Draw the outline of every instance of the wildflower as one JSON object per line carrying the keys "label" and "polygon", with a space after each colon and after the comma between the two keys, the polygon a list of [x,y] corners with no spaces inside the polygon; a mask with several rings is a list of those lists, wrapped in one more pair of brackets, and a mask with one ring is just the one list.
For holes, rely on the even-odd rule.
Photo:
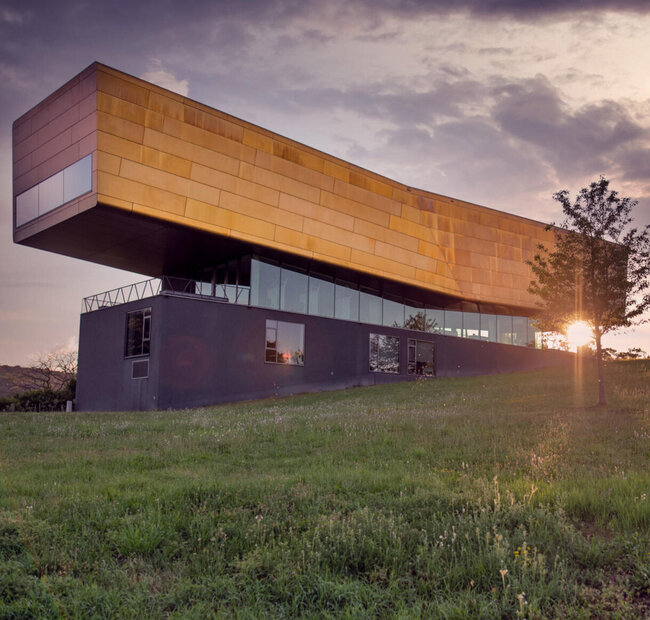
{"label": "wildflower", "polygon": [[508,572],[508,570],[506,569],[501,569],[499,572],[501,576],[504,589],[505,589],[505,577]]}

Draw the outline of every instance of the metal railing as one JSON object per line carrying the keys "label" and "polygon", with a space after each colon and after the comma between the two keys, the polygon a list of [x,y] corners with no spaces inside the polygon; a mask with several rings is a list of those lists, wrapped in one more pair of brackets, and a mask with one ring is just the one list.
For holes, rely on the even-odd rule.
{"label": "metal railing", "polygon": [[152,297],[163,294],[207,298],[217,301],[227,302],[229,301],[240,304],[248,304],[249,298],[249,288],[223,284],[215,284],[188,279],[168,276],[162,276],[92,295],[83,299],[81,312],[85,313]]}

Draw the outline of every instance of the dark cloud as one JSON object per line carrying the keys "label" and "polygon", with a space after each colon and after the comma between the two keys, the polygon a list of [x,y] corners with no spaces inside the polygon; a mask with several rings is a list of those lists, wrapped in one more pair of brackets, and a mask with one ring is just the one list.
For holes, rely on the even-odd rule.
{"label": "dark cloud", "polygon": [[485,91],[485,87],[475,80],[439,80],[427,90],[417,91],[409,84],[394,78],[392,81],[361,85],[345,89],[328,88],[320,89],[282,90],[279,94],[281,99],[298,108],[323,109],[342,109],[375,119],[379,119],[400,125],[412,126],[419,124],[433,124],[443,118],[463,116],[462,105],[477,102]]}
{"label": "dark cloud", "polygon": [[511,48],[499,47],[490,47],[486,48],[482,48],[477,51],[481,55],[503,55],[510,56],[514,54],[515,50]]}
{"label": "dark cloud", "polygon": [[630,181],[642,181],[648,183],[648,191],[650,194],[650,147],[630,148],[620,155],[619,160],[623,178]]}
{"label": "dark cloud", "polygon": [[495,88],[496,102],[492,110],[493,117],[499,128],[531,148],[540,150],[546,159],[553,164],[556,170],[565,173],[572,171],[579,175],[594,170],[606,170],[620,167],[628,151],[637,149],[639,142],[648,139],[650,135],[648,128],[635,121],[622,103],[607,100],[588,104],[576,110],[570,109],[563,100],[560,92],[543,77],[539,77]]}
{"label": "dark cloud", "polygon": [[376,11],[402,15],[452,14],[462,12],[468,13],[476,17],[487,18],[510,18],[520,20],[529,20],[534,18],[584,14],[612,11],[645,14],[650,12],[650,6],[646,0],[582,0],[578,2],[571,0],[458,0],[451,2],[443,0],[365,0],[362,3],[372,7]]}

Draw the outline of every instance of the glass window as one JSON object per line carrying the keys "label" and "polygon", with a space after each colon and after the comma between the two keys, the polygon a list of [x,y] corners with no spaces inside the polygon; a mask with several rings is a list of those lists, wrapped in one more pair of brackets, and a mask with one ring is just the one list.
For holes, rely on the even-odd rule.
{"label": "glass window", "polygon": [[131,357],[141,355],[148,355],[150,351],[151,317],[151,307],[127,313],[126,330],[125,357]]}
{"label": "glass window", "polygon": [[50,211],[63,204],[63,172],[60,172],[43,181],[39,185],[39,215],[42,215]]}
{"label": "glass window", "polygon": [[378,296],[378,292],[372,292],[360,291],[360,306],[359,319],[362,323],[381,324],[382,322],[382,299]]}
{"label": "glass window", "polygon": [[324,278],[309,276],[309,314],[327,317],[334,317],[334,305],[335,287],[333,282],[329,281]]}
{"label": "glass window", "polygon": [[88,155],[79,161],[63,170],[63,203],[68,202],[92,190],[92,156]]}
{"label": "glass window", "polygon": [[212,283],[203,281],[195,281],[195,293],[202,296],[212,296]]}
{"label": "glass window", "polygon": [[497,316],[488,314],[481,314],[480,316],[481,328],[480,326],[481,334],[481,339],[486,340],[490,342],[497,342]]}
{"label": "glass window", "polygon": [[512,344],[512,317],[505,315],[497,315],[497,340],[499,343]]}
{"label": "glass window", "polygon": [[399,373],[399,337],[376,334],[371,333],[369,339],[369,367],[371,372]]}
{"label": "glass window", "polygon": [[257,260],[252,260],[251,269],[251,305],[267,308],[279,309],[280,285],[280,268],[274,265]]}
{"label": "glass window", "polygon": [[352,284],[348,284],[337,280],[335,288],[335,314],[336,318],[355,321],[359,321],[359,292]]}
{"label": "glass window", "polygon": [[540,339],[540,332],[536,327],[532,319],[528,319],[528,335],[527,339],[526,346],[530,347],[541,348],[538,346],[538,342]]}
{"label": "glass window", "polygon": [[463,313],[459,311],[445,310],[445,325],[444,332],[446,335],[450,335],[460,337],[462,336],[463,320]]}
{"label": "glass window", "polygon": [[383,300],[383,325],[391,327],[403,328],[404,324],[404,307],[403,303],[385,298]]}
{"label": "glass window", "polygon": [[412,308],[408,306],[405,306],[405,317],[404,328],[425,332],[434,332],[434,324],[432,320],[427,318],[425,309],[421,308]]}
{"label": "glass window", "polygon": [[308,278],[306,274],[283,268],[281,268],[281,277],[280,309],[287,311],[307,314],[307,306]]}
{"label": "glass window", "polygon": [[16,197],[16,227],[20,226],[29,221],[52,210],[77,197],[92,190],[92,155],[88,155],[81,160],[48,178]]}
{"label": "glass window", "polygon": [[476,313],[468,312],[463,312],[463,336],[467,338],[471,338],[476,339],[480,338],[480,314]]}
{"label": "glass window", "polygon": [[432,309],[426,309],[426,317],[427,325],[431,328],[426,330],[435,333],[444,333],[444,310]]}
{"label": "glass window", "polygon": [[434,376],[435,371],[434,345],[430,342],[410,339],[408,341],[408,374],[414,374],[426,376]]}
{"label": "glass window", "polygon": [[421,307],[419,303],[411,300],[405,300],[404,307],[404,327],[408,329],[412,329],[420,331],[427,331],[426,313],[423,307]]}
{"label": "glass window", "polygon": [[225,295],[230,303],[235,303],[237,299],[237,289],[236,285],[231,284],[227,284],[224,286],[225,290]]}
{"label": "glass window", "polygon": [[512,340],[512,344],[520,346],[526,346],[528,334],[528,321],[526,317],[515,316],[513,317]]}
{"label": "glass window", "polygon": [[304,324],[293,323],[273,320],[266,320],[265,362],[303,366],[304,364]]}
{"label": "glass window", "polygon": [[26,191],[16,197],[16,228],[35,218],[38,217],[38,201],[39,187],[38,185]]}
{"label": "glass window", "polygon": [[236,303],[242,305],[248,305],[250,296],[250,288],[247,286],[239,286],[238,284],[237,291],[237,296]]}

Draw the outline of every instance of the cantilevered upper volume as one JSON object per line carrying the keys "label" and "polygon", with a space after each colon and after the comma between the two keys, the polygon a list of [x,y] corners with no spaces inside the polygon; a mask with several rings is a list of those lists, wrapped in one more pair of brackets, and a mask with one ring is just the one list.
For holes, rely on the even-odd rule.
{"label": "cantilevered upper volume", "polygon": [[528,309],[536,305],[527,290],[531,274],[526,263],[538,242],[553,243],[543,224],[404,185],[96,62],[13,123],[14,238],[16,242],[145,274],[190,277],[193,270],[244,254],[272,255],[282,261],[289,257],[364,274],[464,301]]}

